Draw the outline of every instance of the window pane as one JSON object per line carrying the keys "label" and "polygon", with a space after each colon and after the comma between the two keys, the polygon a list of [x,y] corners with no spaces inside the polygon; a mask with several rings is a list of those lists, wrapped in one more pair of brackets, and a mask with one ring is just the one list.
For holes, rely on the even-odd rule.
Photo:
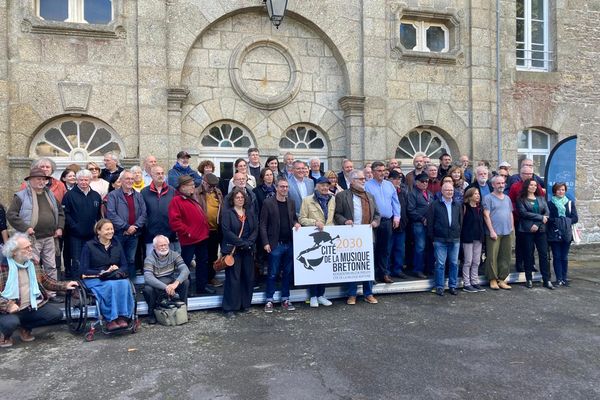
{"label": "window pane", "polygon": [[68,0],[39,0],[39,13],[42,18],[46,20],[61,21],[65,21],[68,17]]}
{"label": "window pane", "polygon": [[538,131],[532,131],[532,148],[535,149],[548,149],[549,147],[548,143],[549,141],[549,136],[546,134],[542,132]]}
{"label": "window pane", "polygon": [[517,18],[524,18],[524,1],[526,0],[517,0],[516,3],[516,14]]}
{"label": "window pane", "polygon": [[318,138],[310,143],[309,147],[312,149],[323,149],[325,146],[322,140],[323,139]]}
{"label": "window pane", "polygon": [[406,49],[411,50],[416,47],[416,28],[411,24],[401,23],[400,28],[400,39],[401,43]]}
{"label": "window pane", "polygon": [[521,149],[528,149],[528,136],[526,131],[520,131],[518,135],[518,148]]}
{"label": "window pane", "polygon": [[516,41],[519,42],[524,42],[524,28],[525,24],[524,20],[520,19],[517,19],[516,24],[517,22],[516,29]]}
{"label": "window pane", "polygon": [[543,7],[545,0],[531,0],[531,11],[532,19],[537,20],[543,20],[544,18],[544,11]]}
{"label": "window pane", "polygon": [[[98,129],[96,133],[90,142],[88,146],[88,151],[92,151],[102,146],[107,143],[111,142],[112,136],[106,129],[100,128],[102,129]],[[96,153],[102,155],[109,150],[102,152],[97,152],[91,155],[96,155]]]}
{"label": "window pane", "polygon": [[443,51],[445,47],[445,32],[441,27],[433,26],[427,29],[427,46],[430,51],[439,52]]}
{"label": "window pane", "polygon": [[547,155],[533,155],[534,167],[534,173],[542,177],[545,175],[546,159]]}
{"label": "window pane", "polygon": [[543,44],[544,42],[544,26],[543,22],[532,22],[531,27],[531,39],[532,43]]}
{"label": "window pane", "polygon": [[84,0],[84,18],[88,23],[95,24],[106,24],[110,22],[112,17],[112,0]]}
{"label": "window pane", "polygon": [[431,139],[431,135],[430,133],[425,131],[421,133],[420,138],[420,142],[418,145],[417,151],[421,151],[425,152],[429,145]]}
{"label": "window pane", "polygon": [[290,140],[286,137],[282,137],[279,143],[279,147],[282,148],[288,149],[292,149],[295,147],[295,143]]}
{"label": "window pane", "polygon": [[95,128],[94,124],[88,121],[83,121],[80,125],[80,147],[85,149],[89,140],[95,129]]}
{"label": "window pane", "polygon": [[47,142],[51,143],[56,146],[68,153],[71,149],[70,145],[67,143],[59,130],[55,128],[51,128],[44,135]]}
{"label": "window pane", "polygon": [[201,143],[203,146],[210,147],[218,147],[219,143],[219,142],[212,137],[208,135],[207,135],[202,138]]}

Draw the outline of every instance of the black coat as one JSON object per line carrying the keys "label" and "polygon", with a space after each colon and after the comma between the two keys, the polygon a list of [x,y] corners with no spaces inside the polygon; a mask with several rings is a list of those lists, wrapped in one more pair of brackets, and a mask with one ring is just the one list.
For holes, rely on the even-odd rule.
{"label": "black coat", "polygon": [[414,189],[409,192],[407,199],[407,213],[409,220],[413,223],[423,223],[427,215],[427,211],[430,205],[434,200],[434,195],[430,192],[428,192],[428,200],[425,199],[421,191],[415,187]]}
{"label": "black coat", "polygon": [[[280,225],[279,210],[276,195],[265,200],[261,212],[259,225],[261,241],[263,245],[269,244],[272,250],[278,245],[279,239]],[[288,197],[287,201],[288,219],[290,223],[290,232],[298,221],[296,215],[294,201]]]}
{"label": "black coat", "polygon": [[463,223],[461,233],[461,242],[466,243],[473,243],[473,241],[478,241],[483,242],[485,232],[484,227],[483,208],[481,205],[478,207],[472,207],[468,204],[465,204],[463,210]]}
{"label": "black coat", "polygon": [[229,254],[234,246],[241,250],[250,250],[253,248],[257,238],[259,227],[257,217],[251,206],[246,211],[246,218],[241,237],[239,237],[242,227],[241,222],[235,209],[231,208],[224,210],[221,215],[221,228],[223,236],[221,244],[221,252],[224,254]]}
{"label": "black coat", "polygon": [[558,210],[555,204],[551,200],[548,204],[549,214],[549,219],[547,225],[547,238],[548,242],[572,242],[572,224],[578,223],[578,215],[575,205],[571,200],[567,203],[566,207],[565,217],[558,217]]}
{"label": "black coat", "polygon": [[462,206],[453,200],[451,204],[451,211],[452,219],[451,224],[449,224],[446,206],[442,200],[435,200],[430,206],[427,213],[427,227],[428,237],[434,241],[439,242],[454,242],[460,240],[463,215]]}
{"label": "black coat", "polygon": [[125,272],[127,272],[127,262],[124,250],[119,242],[113,238],[108,249],[95,238],[87,242],[82,249],[80,265],[80,271],[73,271],[74,276],[79,276],[80,274],[91,275],[97,275],[103,270],[105,270],[112,265],[116,265]]}
{"label": "black coat", "polygon": [[400,190],[396,189],[400,205],[401,214],[400,217],[400,223],[399,227],[394,231],[401,232],[405,231],[408,224],[408,216],[407,212],[408,200],[407,201],[408,195],[406,191],[401,189]]}
{"label": "black coat", "polygon": [[146,206],[146,211],[147,219],[143,229],[145,243],[150,243],[156,235],[160,234],[168,237],[171,242],[177,240],[177,236],[171,229],[169,224],[168,211],[169,205],[175,194],[175,189],[168,185],[162,189],[160,196],[156,190],[152,190],[153,184],[142,189],[141,194]]}
{"label": "black coat", "polygon": [[94,228],[95,224],[101,217],[101,208],[102,200],[100,195],[96,192],[90,189],[87,196],[80,190],[78,186],[76,186],[66,193],[62,201],[62,205],[65,215],[65,227],[70,235],[81,239],[88,240],[94,237]]}
{"label": "black coat", "polygon": [[543,196],[536,196],[539,207],[539,212],[537,213],[533,212],[532,206],[526,199],[518,198],[516,202],[517,210],[519,216],[517,230],[526,233],[531,232],[532,225],[537,225],[538,229],[537,233],[541,233],[546,232],[546,224],[543,223],[543,216],[549,216],[548,204]]}

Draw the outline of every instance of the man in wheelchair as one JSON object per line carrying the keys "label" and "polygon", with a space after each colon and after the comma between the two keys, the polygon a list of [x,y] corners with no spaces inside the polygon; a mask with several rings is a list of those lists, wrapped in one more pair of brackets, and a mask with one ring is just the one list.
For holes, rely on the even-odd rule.
{"label": "man in wheelchair", "polygon": [[143,290],[143,294],[148,307],[148,324],[154,324],[157,322],[155,317],[154,310],[157,305],[157,301],[161,298],[173,299],[178,297],[181,302],[187,303],[187,299],[189,284],[189,270],[182,258],[177,252],[170,250],[169,245],[169,240],[166,236],[158,235],[153,240],[153,251],[147,255],[144,264],[144,273],[145,285]]}
{"label": "man in wheelchair", "polygon": [[32,244],[26,234],[18,233],[9,238],[2,251],[5,258],[0,266],[0,347],[9,347],[13,345],[11,337],[14,331],[18,329],[22,342],[30,342],[36,339],[30,334],[33,328],[58,322],[62,317],[62,312],[58,306],[53,304],[48,304],[48,291],[62,291],[74,289],[78,285],[76,281],[60,282],[49,277],[33,259]]}

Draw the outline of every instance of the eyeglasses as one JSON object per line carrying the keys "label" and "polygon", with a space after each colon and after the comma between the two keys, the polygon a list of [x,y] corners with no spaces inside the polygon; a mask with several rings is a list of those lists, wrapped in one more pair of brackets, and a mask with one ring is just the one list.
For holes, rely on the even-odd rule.
{"label": "eyeglasses", "polygon": [[88,169],[88,170],[93,171],[99,171],[100,169],[96,167],[91,167],[89,168]]}
{"label": "eyeglasses", "polygon": [[354,180],[365,181],[366,181],[366,178],[362,177],[363,178],[354,178]]}

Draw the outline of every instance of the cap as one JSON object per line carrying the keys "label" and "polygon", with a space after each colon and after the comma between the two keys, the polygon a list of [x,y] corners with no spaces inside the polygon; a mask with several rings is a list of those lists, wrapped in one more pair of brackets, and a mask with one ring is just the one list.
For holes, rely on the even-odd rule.
{"label": "cap", "polygon": [[428,182],[429,180],[429,178],[427,174],[426,173],[422,173],[415,177],[416,182],[417,181],[424,182]]}
{"label": "cap", "polygon": [[397,179],[402,178],[402,174],[399,174],[401,173],[395,170],[391,170],[388,177],[390,179]]}
{"label": "cap", "polygon": [[318,179],[317,178],[316,184],[327,184],[329,185],[330,183],[328,179],[326,177],[322,176]]}
{"label": "cap", "polygon": [[189,175],[180,175],[178,179],[177,188],[179,188],[181,186],[190,182],[193,182],[194,178]]}
{"label": "cap", "polygon": [[50,179],[50,177],[46,175],[42,169],[37,167],[31,169],[30,172],[29,176],[26,177],[25,180],[26,181],[30,179],[30,178],[39,177],[43,178]]}
{"label": "cap", "polygon": [[218,185],[219,181],[219,178],[215,175],[211,173],[206,173],[208,174],[204,174],[203,177],[204,181],[208,183],[207,184],[214,186]]}
{"label": "cap", "polygon": [[498,167],[500,168],[501,167],[506,167],[510,168],[511,166],[508,162],[504,161],[500,163]]}
{"label": "cap", "polygon": [[177,159],[186,158],[191,158],[190,154],[186,151],[179,151],[181,152],[177,153]]}

